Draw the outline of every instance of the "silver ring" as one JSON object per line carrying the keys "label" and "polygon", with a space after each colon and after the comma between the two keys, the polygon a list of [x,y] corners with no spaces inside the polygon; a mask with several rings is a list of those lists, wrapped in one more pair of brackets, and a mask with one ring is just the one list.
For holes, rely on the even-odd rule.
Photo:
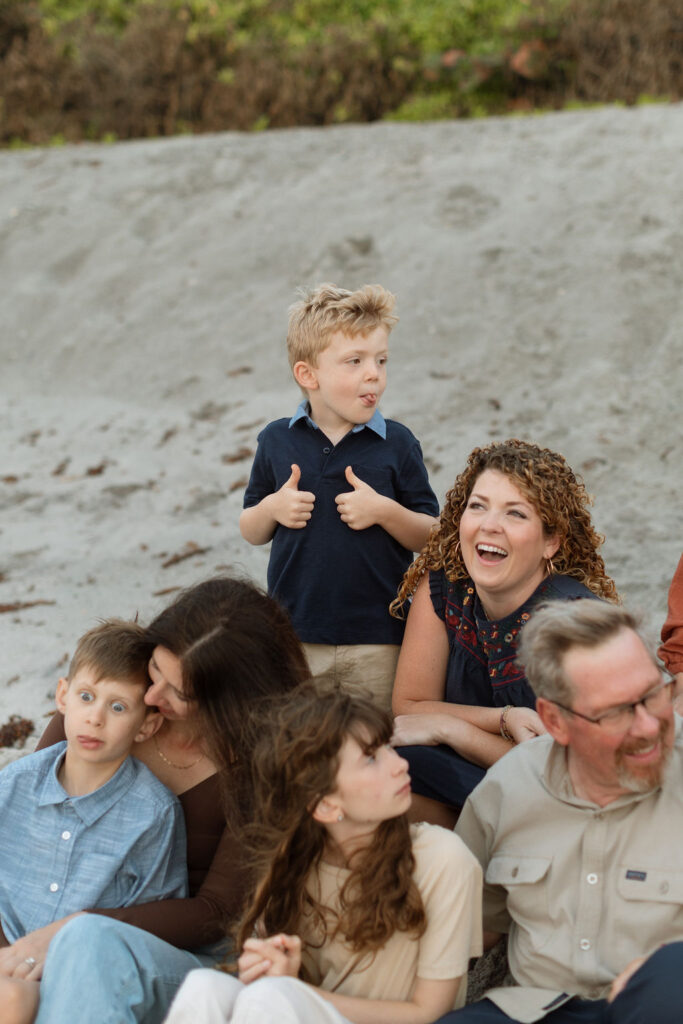
{"label": "silver ring", "polygon": [[31,956],[26,958],[25,958],[24,962],[31,968],[33,968],[37,963],[37,959]]}

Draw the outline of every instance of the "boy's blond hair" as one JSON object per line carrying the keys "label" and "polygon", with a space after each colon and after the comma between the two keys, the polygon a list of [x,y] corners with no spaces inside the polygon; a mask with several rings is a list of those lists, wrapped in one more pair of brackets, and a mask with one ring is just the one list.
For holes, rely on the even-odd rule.
{"label": "boy's blond hair", "polygon": [[69,683],[80,670],[87,668],[93,670],[96,682],[107,679],[137,683],[147,689],[150,684],[148,665],[154,647],[144,627],[135,622],[113,618],[102,621],[79,639],[69,667],[68,678]]}
{"label": "boy's blond hair", "polygon": [[399,318],[394,314],[395,296],[380,285],[366,285],[355,291],[340,288],[330,283],[324,283],[309,291],[302,289],[299,293],[301,298],[289,308],[289,323],[287,341],[289,361],[292,368],[300,360],[315,366],[319,355],[328,345],[331,335],[339,331],[351,337],[358,335],[364,336],[379,327],[384,327],[389,333]]}

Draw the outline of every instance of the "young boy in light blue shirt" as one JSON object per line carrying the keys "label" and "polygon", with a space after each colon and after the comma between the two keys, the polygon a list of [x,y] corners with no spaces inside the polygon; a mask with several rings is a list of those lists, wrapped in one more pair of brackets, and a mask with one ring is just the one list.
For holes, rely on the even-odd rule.
{"label": "young boy in light blue shirt", "polygon": [[[66,678],[58,680],[56,706],[64,716],[66,740],[14,762],[0,772],[0,945],[12,944],[29,933],[40,932],[46,943],[75,913],[123,906],[167,898],[183,898],[187,893],[184,819],[178,799],[140,762],[129,756],[135,744],[149,738],[160,725],[160,715],[145,705],[144,696],[149,683],[147,669],[151,648],[141,625],[110,619],[91,630],[80,639]],[[12,977],[0,976],[0,1002],[3,1024],[30,1024],[37,1012],[42,965],[34,955],[22,958]]]}

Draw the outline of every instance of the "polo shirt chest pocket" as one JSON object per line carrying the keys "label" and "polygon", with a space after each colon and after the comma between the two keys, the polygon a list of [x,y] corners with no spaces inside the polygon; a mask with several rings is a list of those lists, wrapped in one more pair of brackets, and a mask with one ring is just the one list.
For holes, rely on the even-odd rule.
{"label": "polo shirt chest pocket", "polygon": [[535,924],[544,931],[548,928],[548,881],[552,859],[541,857],[527,857],[523,855],[501,853],[492,857],[486,869],[485,876],[486,883],[503,887],[507,892],[507,903],[508,911],[513,920],[528,925]]}
{"label": "polo shirt chest pocket", "polygon": [[[351,460],[348,463],[352,466],[353,473],[362,481],[384,496],[395,498],[395,490],[393,474],[390,468],[373,464],[368,464]],[[345,479],[345,485],[344,490],[351,489]]]}

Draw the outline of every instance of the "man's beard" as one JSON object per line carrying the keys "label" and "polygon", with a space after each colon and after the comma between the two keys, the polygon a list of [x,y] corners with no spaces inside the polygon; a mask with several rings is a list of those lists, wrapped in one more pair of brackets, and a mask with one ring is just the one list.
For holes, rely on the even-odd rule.
{"label": "man's beard", "polygon": [[669,720],[663,720],[660,724],[659,734],[656,741],[660,746],[661,756],[657,762],[639,767],[633,764],[627,765],[625,761],[625,755],[639,752],[652,746],[652,741],[624,741],[615,753],[616,769],[619,781],[622,786],[632,792],[645,793],[655,789],[660,786],[671,754],[672,746],[673,723]]}

